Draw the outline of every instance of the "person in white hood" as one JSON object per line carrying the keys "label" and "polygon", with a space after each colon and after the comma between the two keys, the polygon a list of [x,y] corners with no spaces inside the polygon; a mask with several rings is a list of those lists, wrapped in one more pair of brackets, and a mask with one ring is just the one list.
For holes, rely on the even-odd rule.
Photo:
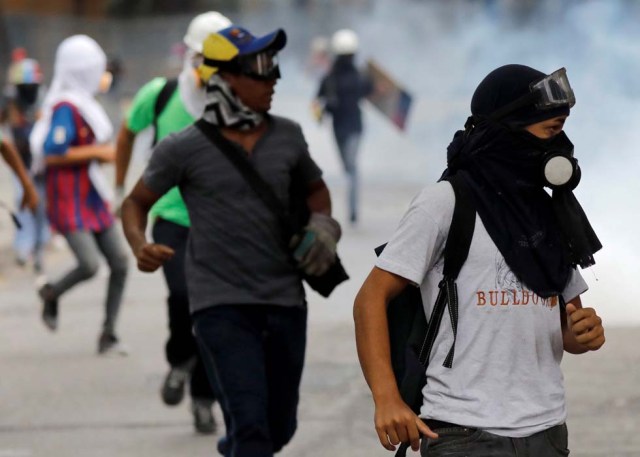
{"label": "person in white hood", "polygon": [[112,216],[109,203],[112,194],[99,165],[115,161],[115,150],[111,143],[113,127],[102,106],[96,101],[95,96],[99,91],[106,91],[111,83],[106,69],[106,55],[96,41],[85,35],[74,35],[62,41],[56,52],[53,81],[43,103],[41,117],[35,125],[29,139],[35,168],[44,168],[47,190],[47,213],[51,226],[66,239],[77,260],[77,265],[54,282],[46,284],[38,290],[43,302],[42,319],[52,332],[58,328],[58,300],[66,292],[77,284],[94,276],[98,270],[100,253],[107,259],[110,270],[105,307],[105,318],[98,342],[98,354],[127,354],[114,332],[127,276],[127,257]]}

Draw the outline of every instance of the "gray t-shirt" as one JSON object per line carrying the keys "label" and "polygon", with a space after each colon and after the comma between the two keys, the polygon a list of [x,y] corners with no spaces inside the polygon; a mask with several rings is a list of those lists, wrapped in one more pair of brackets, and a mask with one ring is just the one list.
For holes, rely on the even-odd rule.
{"label": "gray t-shirt", "polygon": [[[563,353],[560,313],[557,297],[543,299],[527,288],[512,272],[488,234],[480,218],[476,215],[476,224],[468,257],[457,279],[459,306],[458,328],[452,369],[444,367],[443,363],[453,342],[453,334],[449,313],[445,312],[431,356],[427,372],[427,383],[423,390],[421,417],[435,419],[486,430],[499,435],[514,437],[528,436],[564,422],[566,418],[565,394],[560,364]],[[396,231],[378,260],[377,266],[420,285],[426,315],[430,316],[439,290],[438,285],[443,275],[443,252],[455,204],[455,196],[449,182],[441,182],[426,188],[415,197]],[[575,270],[563,292],[564,300],[571,300],[588,289],[580,274]]]}
{"label": "gray t-shirt", "polygon": [[[299,274],[290,259],[284,232],[277,218],[266,206],[228,159],[193,125],[180,132],[169,136],[156,146],[141,179],[154,193],[163,194],[174,186],[179,186],[192,222],[187,249],[185,269],[192,313],[211,306],[226,304],[271,304],[285,306],[299,306],[305,302],[304,290]],[[268,130],[255,146],[249,159],[257,171],[272,188],[286,209],[289,205],[289,189],[292,171],[295,167],[301,182],[307,183],[320,179],[321,171],[310,156],[302,131],[298,124],[283,118],[270,116]]]}

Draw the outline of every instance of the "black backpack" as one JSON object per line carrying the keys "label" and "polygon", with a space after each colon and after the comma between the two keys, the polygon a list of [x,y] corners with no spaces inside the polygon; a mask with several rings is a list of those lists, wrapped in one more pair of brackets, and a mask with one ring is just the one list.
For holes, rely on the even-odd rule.
{"label": "black backpack", "polygon": [[167,80],[165,84],[159,93],[156,100],[154,107],[153,128],[154,126],[154,138],[152,146],[156,145],[158,141],[158,129],[157,122],[160,115],[166,106],[169,100],[177,88],[178,84],[178,78],[173,78],[168,80]]}
{"label": "black backpack", "polygon": [[[403,400],[418,415],[422,404],[422,389],[426,383],[426,372],[430,354],[438,332],[445,309],[449,309],[454,336],[454,342],[443,364],[450,369],[453,361],[458,319],[458,302],[456,280],[462,266],[466,260],[474,230],[476,213],[471,194],[462,176],[456,175],[448,179],[455,193],[455,207],[444,251],[444,265],[443,278],[439,285],[440,290],[429,320],[426,319],[419,287],[409,285],[388,304],[387,311],[392,367]],[[402,443],[397,452],[395,457],[405,457],[409,443]],[[376,255],[380,254],[386,245],[376,248]]]}

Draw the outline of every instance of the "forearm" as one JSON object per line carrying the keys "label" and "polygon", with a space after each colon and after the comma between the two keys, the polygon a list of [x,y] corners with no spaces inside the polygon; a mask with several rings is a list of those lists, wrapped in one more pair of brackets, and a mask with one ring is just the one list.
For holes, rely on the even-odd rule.
{"label": "forearm", "polygon": [[0,151],[4,160],[16,175],[25,189],[32,184],[27,171],[16,149],[9,143],[3,141],[0,144]]}
{"label": "forearm", "polygon": [[102,162],[109,162],[113,160],[114,152],[113,146],[109,144],[94,144],[96,145],[75,146],[71,147],[62,155],[51,155],[46,157],[46,166],[61,166],[82,164],[94,160],[98,160]]}
{"label": "forearm", "polygon": [[125,185],[125,181],[129,166],[132,154],[133,145],[135,138],[135,134],[127,128],[125,123],[122,125],[117,139],[115,164],[116,170],[115,175],[116,187],[122,187]]}
{"label": "forearm", "polygon": [[134,253],[138,251],[140,247],[147,243],[146,234],[147,218],[149,207],[141,203],[131,196],[129,196],[124,201],[122,205],[122,221],[125,236],[129,245]]}
{"label": "forearm", "polygon": [[309,188],[309,192],[307,196],[307,206],[311,212],[321,213],[330,216],[332,211],[331,199],[329,191],[323,180],[311,184]]}
{"label": "forearm", "polygon": [[376,403],[392,398],[401,398],[391,365],[388,325],[386,313],[386,300],[369,287],[365,286],[361,289],[356,298],[354,306],[354,317],[356,333],[356,342],[358,355],[364,376],[370,388]]}

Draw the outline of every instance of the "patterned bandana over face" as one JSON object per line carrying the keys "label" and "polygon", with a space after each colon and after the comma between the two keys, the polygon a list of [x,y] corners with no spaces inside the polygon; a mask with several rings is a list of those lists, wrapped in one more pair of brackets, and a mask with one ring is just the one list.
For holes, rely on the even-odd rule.
{"label": "patterned bandana over face", "polygon": [[264,119],[264,115],[252,110],[242,103],[239,99],[232,91],[226,81],[217,74],[214,74],[208,81],[206,88],[206,104],[203,119],[208,122],[216,126],[240,130],[250,130],[262,123]]}

